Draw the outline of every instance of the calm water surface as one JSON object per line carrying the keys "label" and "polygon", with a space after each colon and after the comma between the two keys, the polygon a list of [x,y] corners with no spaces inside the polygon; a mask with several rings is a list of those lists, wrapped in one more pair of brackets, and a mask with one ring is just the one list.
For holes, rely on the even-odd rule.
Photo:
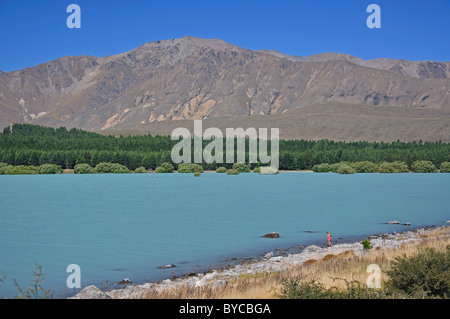
{"label": "calm water surface", "polygon": [[[27,287],[32,279],[33,263],[38,263],[46,274],[43,283],[44,288],[51,288],[58,294],[66,290],[67,268],[68,264],[78,264],[81,268],[82,287],[92,284],[115,283],[127,276],[136,282],[153,281],[219,264],[232,257],[256,256],[271,249],[326,242],[325,232],[329,231],[335,240],[340,237],[346,240],[371,234],[405,230],[425,225],[440,225],[450,218],[450,174],[360,174],[350,175],[307,173],[283,173],[273,176],[262,176],[258,174],[243,174],[231,177],[224,174],[204,173],[199,179],[189,174],[155,174],[57,175],[0,176],[0,272],[7,275],[6,283],[0,283],[0,297],[11,297],[17,295],[17,290],[11,282],[14,277],[22,287]],[[383,224],[393,219],[411,223],[412,227]],[[265,239],[260,236],[273,231],[281,233],[281,239]],[[175,263],[176,268],[161,270],[158,266]]]}

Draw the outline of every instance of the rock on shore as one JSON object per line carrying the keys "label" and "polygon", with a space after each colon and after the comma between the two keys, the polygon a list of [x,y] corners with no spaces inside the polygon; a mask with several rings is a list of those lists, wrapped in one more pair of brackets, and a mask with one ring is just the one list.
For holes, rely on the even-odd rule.
{"label": "rock on shore", "polygon": [[73,297],[69,298],[70,299],[111,299],[111,297],[106,293],[100,290],[100,289],[93,285],[84,288]]}

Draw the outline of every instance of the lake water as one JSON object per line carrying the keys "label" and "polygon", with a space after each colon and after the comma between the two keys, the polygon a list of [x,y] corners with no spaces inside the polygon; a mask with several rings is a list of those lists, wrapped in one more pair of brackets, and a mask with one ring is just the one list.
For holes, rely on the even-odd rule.
{"label": "lake water", "polygon": [[[0,297],[13,297],[19,293],[12,283],[14,277],[24,289],[30,284],[34,263],[41,265],[45,274],[43,286],[56,292],[56,296],[66,290],[67,269],[68,264],[78,264],[81,268],[81,287],[92,284],[100,285],[107,281],[112,284],[128,277],[139,283],[170,277],[174,273],[179,275],[229,261],[231,257],[257,256],[274,249],[326,242],[326,231],[330,232],[334,240],[340,237],[342,241],[380,233],[405,230],[426,225],[440,225],[450,218],[450,174],[365,174],[343,175],[328,173],[282,173],[271,177],[252,173],[229,176],[224,174],[204,173],[200,178],[189,174],[141,174],[0,176],[0,272],[7,275],[5,283],[0,283]],[[260,238],[268,232],[280,232],[281,239]],[[411,227],[384,224],[392,220],[411,223]],[[174,263],[176,268],[162,270],[157,267]]]}

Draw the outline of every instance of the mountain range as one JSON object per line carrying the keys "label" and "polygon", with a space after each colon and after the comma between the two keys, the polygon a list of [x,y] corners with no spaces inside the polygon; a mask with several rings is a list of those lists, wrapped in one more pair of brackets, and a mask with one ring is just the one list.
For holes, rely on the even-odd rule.
{"label": "mountain range", "polygon": [[125,132],[135,134],[150,132],[154,134],[170,134],[171,129],[181,126],[192,127],[192,119],[203,119],[206,127],[279,127],[281,138],[293,138],[353,140],[439,140],[450,142],[450,62],[393,60],[387,58],[367,60],[345,54],[329,53],[298,57],[271,50],[249,50],[215,39],[204,39],[187,36],[183,38],[151,42],[125,53],[107,57],[77,56],[63,57],[37,66],[9,72],[0,72],[0,128],[15,123],[31,123],[55,127],[64,126],[116,134]]}

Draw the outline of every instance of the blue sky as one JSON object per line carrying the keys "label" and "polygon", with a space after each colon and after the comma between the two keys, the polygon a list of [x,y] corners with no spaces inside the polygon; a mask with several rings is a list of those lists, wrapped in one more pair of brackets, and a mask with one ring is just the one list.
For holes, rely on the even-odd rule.
{"label": "blue sky", "polygon": [[[68,55],[87,55],[100,56],[113,55],[131,50],[147,42],[166,39],[179,38],[187,35],[205,38],[217,38],[248,49],[271,49],[294,55],[303,56],[328,52],[345,53],[367,59],[386,57],[398,59],[450,61],[450,0],[278,0],[274,1],[258,0],[206,0],[56,0],[50,1],[28,0],[0,0],[0,71],[10,71],[32,66]],[[371,2],[381,6],[381,29],[369,29],[366,25],[366,8]],[[69,29],[66,25],[66,8],[73,2],[81,7],[81,29]]]}

